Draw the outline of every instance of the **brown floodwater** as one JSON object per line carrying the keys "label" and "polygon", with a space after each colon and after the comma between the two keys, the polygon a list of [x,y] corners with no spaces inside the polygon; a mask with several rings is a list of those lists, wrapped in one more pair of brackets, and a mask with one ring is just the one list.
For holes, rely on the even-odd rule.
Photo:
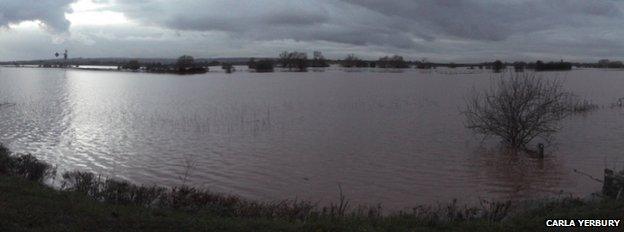
{"label": "brown floodwater", "polygon": [[520,200],[564,195],[585,196],[600,189],[600,183],[574,172],[575,169],[600,178],[604,168],[624,168],[624,108],[610,108],[611,104],[624,96],[624,71],[590,70],[538,73],[543,78],[558,78],[567,89],[603,108],[587,114],[574,115],[562,122],[562,129],[546,149],[546,159],[540,160],[521,155],[515,156],[500,153],[495,140],[483,140],[464,127],[463,109],[466,96],[474,90],[487,89],[498,76],[488,72],[472,72],[455,70],[386,72],[368,70],[348,71],[335,68],[320,72],[294,73],[211,73],[191,76],[54,69],[0,68],[0,102],[12,103],[0,107],[0,141],[16,152],[31,153],[59,167],[59,171],[78,169],[115,177],[140,184],[178,185],[184,183],[258,200],[302,199],[322,202],[337,201],[340,187],[353,204],[380,204],[389,209],[399,209],[422,204],[446,203],[456,198],[463,202],[473,203],[479,200]]}

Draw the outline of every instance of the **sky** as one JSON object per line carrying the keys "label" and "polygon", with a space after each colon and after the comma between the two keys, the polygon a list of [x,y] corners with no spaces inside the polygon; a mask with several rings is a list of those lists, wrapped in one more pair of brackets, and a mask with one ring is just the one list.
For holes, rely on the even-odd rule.
{"label": "sky", "polygon": [[561,60],[594,62],[600,59],[624,60],[624,0],[0,0],[0,61],[54,58],[53,53],[68,49],[71,57],[84,57],[173,58],[185,54],[203,58],[226,57],[273,57],[285,50],[311,53],[316,50],[322,51],[327,58],[340,59],[351,53],[366,59],[375,59],[381,56],[397,54],[411,60],[450,62],[488,61],[498,59],[508,61]]}

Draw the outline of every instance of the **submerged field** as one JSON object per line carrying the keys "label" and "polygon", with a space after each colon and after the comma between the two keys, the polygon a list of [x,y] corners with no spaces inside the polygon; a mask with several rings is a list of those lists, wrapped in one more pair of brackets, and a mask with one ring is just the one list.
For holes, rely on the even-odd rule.
{"label": "submerged field", "polygon": [[473,89],[488,88],[498,76],[485,71],[457,70],[382,72],[368,70],[350,71],[329,69],[323,72],[293,73],[211,73],[189,76],[51,69],[1,68],[0,73],[0,102],[5,103],[0,108],[0,141],[16,152],[30,153],[58,167],[60,171],[81,170],[113,177],[137,184],[175,186],[183,183],[261,201],[300,199],[326,204],[339,198],[340,189],[355,204],[380,204],[388,211],[401,210],[411,206],[444,204],[458,198],[461,202],[477,206],[481,199],[493,201],[519,201],[536,198],[570,196],[583,197],[600,190],[600,184],[574,171],[575,169],[599,178],[605,168],[621,169],[624,132],[624,109],[609,107],[623,96],[621,72],[596,69],[539,73],[545,78],[560,78],[566,88],[600,108],[567,119],[551,146],[547,147],[545,160],[521,156],[506,156],[498,153],[495,140],[484,142],[465,128],[461,111],[465,103],[465,96]]}
{"label": "submerged field", "polygon": [[366,209],[349,206],[347,199],[322,209],[306,209],[306,203],[299,204],[261,203],[243,199],[231,200],[233,196],[227,196],[186,187],[169,189],[155,197],[145,197],[158,186],[136,186],[120,181],[102,179],[98,185],[83,178],[74,179],[66,177],[77,173],[64,173],[64,180],[74,180],[60,190],[43,185],[41,181],[51,167],[29,156],[8,156],[8,150],[1,148],[0,153],[0,208],[0,231],[536,231],[544,229],[546,219],[621,219],[624,215],[624,201],[598,197],[588,200],[565,198],[554,200],[511,204],[507,203],[495,203],[483,208],[460,207],[454,203],[436,208],[415,207],[412,211],[381,214],[373,208]]}

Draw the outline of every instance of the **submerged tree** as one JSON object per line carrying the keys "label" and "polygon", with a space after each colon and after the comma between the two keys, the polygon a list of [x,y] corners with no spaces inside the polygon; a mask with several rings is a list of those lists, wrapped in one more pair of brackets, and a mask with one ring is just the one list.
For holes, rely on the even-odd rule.
{"label": "submerged tree", "polygon": [[561,84],[556,81],[548,81],[530,74],[517,74],[508,78],[503,76],[495,86],[481,93],[475,92],[468,100],[466,109],[464,113],[467,119],[466,126],[482,135],[499,137],[506,146],[514,150],[523,149],[534,139],[539,137],[548,140],[551,135],[559,130],[558,122],[568,116],[571,112],[570,108],[573,95],[563,90]]}
{"label": "submerged tree", "polygon": [[505,65],[502,61],[498,60],[496,60],[496,61],[492,63],[492,68],[494,72],[498,73],[502,71],[505,67]]}
{"label": "submerged tree", "polygon": [[541,61],[537,61],[533,67],[535,71],[562,71],[571,70],[572,68],[572,63],[566,62],[565,63],[562,59],[560,62],[550,62],[546,63]]}
{"label": "submerged tree", "polygon": [[409,64],[405,61],[403,57],[398,55],[395,55],[391,57],[385,56],[386,57],[381,57],[377,62],[377,67],[382,68],[393,68],[397,69],[402,68],[409,68]]}
{"label": "submerged tree", "polygon": [[225,70],[226,73],[232,73],[234,70],[234,66],[232,64],[228,63],[223,63],[222,65],[222,69]]}
{"label": "submerged tree", "polygon": [[176,65],[177,69],[182,70],[188,69],[193,67],[194,65],[194,59],[192,56],[186,55],[182,55],[184,56],[179,57],[176,63]]}
{"label": "submerged tree", "polygon": [[424,58],[420,61],[416,62],[416,68],[419,69],[430,69],[432,68],[432,64],[425,58]]}
{"label": "submerged tree", "polygon": [[356,67],[364,67],[368,66],[366,62],[362,60],[353,54],[350,54],[340,62],[340,65],[343,67],[349,68]]}
{"label": "submerged tree", "polygon": [[274,70],[274,62],[271,60],[265,59],[258,61],[257,61],[253,58],[251,58],[248,63],[248,65],[249,69],[253,70],[256,72],[273,72]]}
{"label": "submerged tree", "polygon": [[184,55],[179,57],[177,62],[176,63],[176,68],[179,70],[183,70],[187,69],[192,68],[195,62],[195,58],[191,57],[193,56],[185,55]]}
{"label": "submerged tree", "polygon": [[313,55],[313,59],[311,63],[311,67],[327,67],[331,66],[329,64],[323,55],[322,52],[318,51],[314,51]]}
{"label": "submerged tree", "polygon": [[200,64],[196,64],[195,59],[191,56],[185,55],[180,57],[179,57],[176,63],[175,68],[175,73],[182,74],[193,74],[204,73],[208,72],[208,68],[204,67]]}
{"label": "submerged tree", "polygon": [[123,69],[127,69],[135,71],[140,69],[141,67],[141,65],[138,60],[131,60],[123,66],[122,67]]}
{"label": "submerged tree", "polygon": [[302,72],[307,71],[308,63],[307,54],[302,52],[290,52],[284,51],[279,55],[279,59],[280,63],[283,68],[287,68],[290,71],[298,71]]}

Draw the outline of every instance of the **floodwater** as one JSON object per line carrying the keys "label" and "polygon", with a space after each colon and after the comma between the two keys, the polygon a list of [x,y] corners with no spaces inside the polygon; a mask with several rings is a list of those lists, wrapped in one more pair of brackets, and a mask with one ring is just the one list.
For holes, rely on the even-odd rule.
{"label": "floodwater", "polygon": [[565,195],[585,196],[600,189],[601,184],[573,171],[579,171],[600,178],[604,168],[624,168],[624,108],[610,108],[611,104],[624,96],[624,71],[588,70],[540,73],[543,78],[557,78],[564,83],[565,88],[602,107],[591,113],[573,116],[561,123],[562,128],[546,151],[546,159],[538,160],[523,155],[513,156],[498,153],[496,141],[482,139],[465,128],[462,113],[466,97],[474,90],[488,88],[498,76],[491,73],[444,70],[428,72],[410,69],[403,72],[351,71],[332,69],[322,72],[292,73],[211,73],[190,76],[74,70],[19,68],[0,68],[0,102],[10,103],[0,107],[0,141],[16,152],[31,153],[57,166],[60,171],[79,169],[127,180],[140,184],[178,185],[184,183],[258,200],[302,199],[321,202],[338,201],[340,187],[353,204],[380,204],[389,209],[401,209],[422,204],[446,203],[456,198],[463,202],[476,202],[480,199],[495,200],[517,200]]}

